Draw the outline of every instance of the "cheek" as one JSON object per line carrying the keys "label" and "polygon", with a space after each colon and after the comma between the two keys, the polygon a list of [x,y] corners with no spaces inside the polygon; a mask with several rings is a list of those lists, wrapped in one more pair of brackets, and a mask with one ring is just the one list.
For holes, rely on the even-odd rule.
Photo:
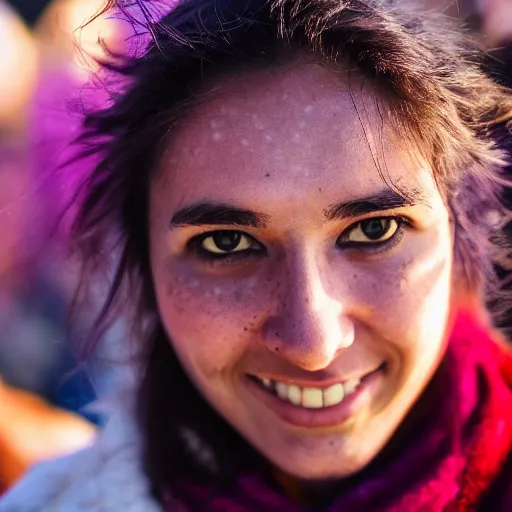
{"label": "cheek", "polygon": [[421,252],[411,251],[402,255],[401,261],[377,275],[373,275],[372,286],[373,299],[376,309],[387,312],[394,311],[394,318],[408,318],[412,320],[421,315],[435,304],[439,306],[440,312],[448,307],[451,284],[451,252],[442,250],[439,246],[433,244]]}
{"label": "cheek", "polygon": [[452,243],[449,231],[438,231],[431,236],[412,236],[394,256],[379,264],[358,273],[359,278],[356,287],[357,302],[361,307],[365,322],[373,332],[378,333],[385,340],[391,350],[401,359],[434,353],[442,348],[448,321],[452,308],[451,294],[452,284]]}
{"label": "cheek", "polygon": [[168,269],[160,268],[154,272],[158,306],[164,326],[179,357],[194,373],[209,376],[230,371],[246,350],[248,340],[263,316],[270,282],[255,275],[239,279],[199,275],[188,268],[171,264]]}

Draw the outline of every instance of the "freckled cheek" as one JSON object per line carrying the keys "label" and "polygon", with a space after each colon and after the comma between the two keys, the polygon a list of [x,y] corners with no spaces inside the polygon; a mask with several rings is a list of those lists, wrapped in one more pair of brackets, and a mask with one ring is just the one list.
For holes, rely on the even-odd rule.
{"label": "freckled cheek", "polygon": [[407,326],[413,331],[418,324],[426,322],[426,316],[432,317],[436,312],[442,319],[448,307],[451,283],[451,274],[452,256],[450,247],[429,238],[424,241],[411,240],[408,245],[389,259],[379,261],[372,265],[352,271],[357,282],[352,286],[355,296],[355,302],[364,309],[373,324],[377,324],[395,329],[400,326]]}
{"label": "freckled cheek", "polygon": [[254,278],[238,279],[207,277],[199,277],[195,274],[181,271],[175,272],[171,270],[165,275],[161,275],[156,287],[159,309],[165,327],[177,352],[195,365],[199,365],[203,371],[214,372],[222,371],[231,366],[241,357],[264,313],[265,307],[265,283]]}
{"label": "freckled cheek", "polygon": [[353,267],[351,273],[356,284],[351,284],[354,312],[360,322],[360,339],[366,342],[375,350],[384,353],[391,367],[397,389],[404,385],[407,379],[423,378],[433,368],[441,355],[446,332],[447,318],[450,310],[451,266],[451,252],[429,244],[405,247],[388,259],[376,261],[371,265],[365,264],[365,268]]}

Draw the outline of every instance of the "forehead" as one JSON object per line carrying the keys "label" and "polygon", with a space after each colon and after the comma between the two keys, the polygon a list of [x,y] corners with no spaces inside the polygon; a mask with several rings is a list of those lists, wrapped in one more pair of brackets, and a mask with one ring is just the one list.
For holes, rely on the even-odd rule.
{"label": "forehead", "polygon": [[359,79],[349,80],[315,63],[294,64],[256,72],[225,81],[208,93],[174,130],[162,159],[160,173],[164,183],[172,182],[167,199],[175,199],[180,206],[189,201],[207,199],[223,201],[230,200],[248,207],[253,199],[310,200],[312,191],[322,192],[326,200],[332,195],[332,201],[351,200],[369,196],[385,187],[383,175],[399,187],[419,189],[426,196],[437,193],[428,166],[410,149],[401,144],[383,120],[383,105],[370,90],[362,88]]}

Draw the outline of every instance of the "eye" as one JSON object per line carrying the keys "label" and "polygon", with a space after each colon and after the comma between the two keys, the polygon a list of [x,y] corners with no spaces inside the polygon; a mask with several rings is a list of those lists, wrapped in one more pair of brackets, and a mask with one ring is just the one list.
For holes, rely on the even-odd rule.
{"label": "eye", "polygon": [[217,256],[226,255],[259,249],[261,246],[256,240],[248,235],[238,231],[228,230],[221,230],[201,235],[197,240],[198,248],[204,253]]}
{"label": "eye", "polygon": [[341,248],[360,250],[371,252],[379,252],[391,249],[400,242],[404,234],[406,226],[411,226],[410,222],[406,219],[401,217],[377,217],[363,220],[353,224],[341,234],[337,241],[337,245]]}
{"label": "eye", "polygon": [[364,220],[357,223],[354,227],[350,228],[343,241],[359,243],[373,243],[384,242],[393,237],[400,227],[397,219],[392,217],[384,217],[380,218],[373,218]]}

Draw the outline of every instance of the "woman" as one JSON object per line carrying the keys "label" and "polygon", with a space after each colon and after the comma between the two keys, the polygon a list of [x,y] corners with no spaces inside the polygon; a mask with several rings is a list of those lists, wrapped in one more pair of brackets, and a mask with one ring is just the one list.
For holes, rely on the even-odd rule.
{"label": "woman", "polygon": [[479,72],[480,54],[442,17],[414,13],[390,2],[323,0],[183,0],[158,24],[149,26],[155,39],[143,56],[115,67],[131,80],[107,108],[85,119],[84,154],[102,157],[79,191],[80,210],[72,233],[88,270],[114,270],[99,328],[128,305],[144,363],[136,408],[120,406],[94,448],[35,470],[0,506],[1,511],[58,510],[284,510],[375,511],[510,510],[512,425],[511,360],[483,305],[487,302],[506,310],[507,293],[492,278],[493,263],[506,263],[507,250],[500,246],[500,229],[507,215],[499,201],[508,155],[499,149],[512,113],[510,94]]}

